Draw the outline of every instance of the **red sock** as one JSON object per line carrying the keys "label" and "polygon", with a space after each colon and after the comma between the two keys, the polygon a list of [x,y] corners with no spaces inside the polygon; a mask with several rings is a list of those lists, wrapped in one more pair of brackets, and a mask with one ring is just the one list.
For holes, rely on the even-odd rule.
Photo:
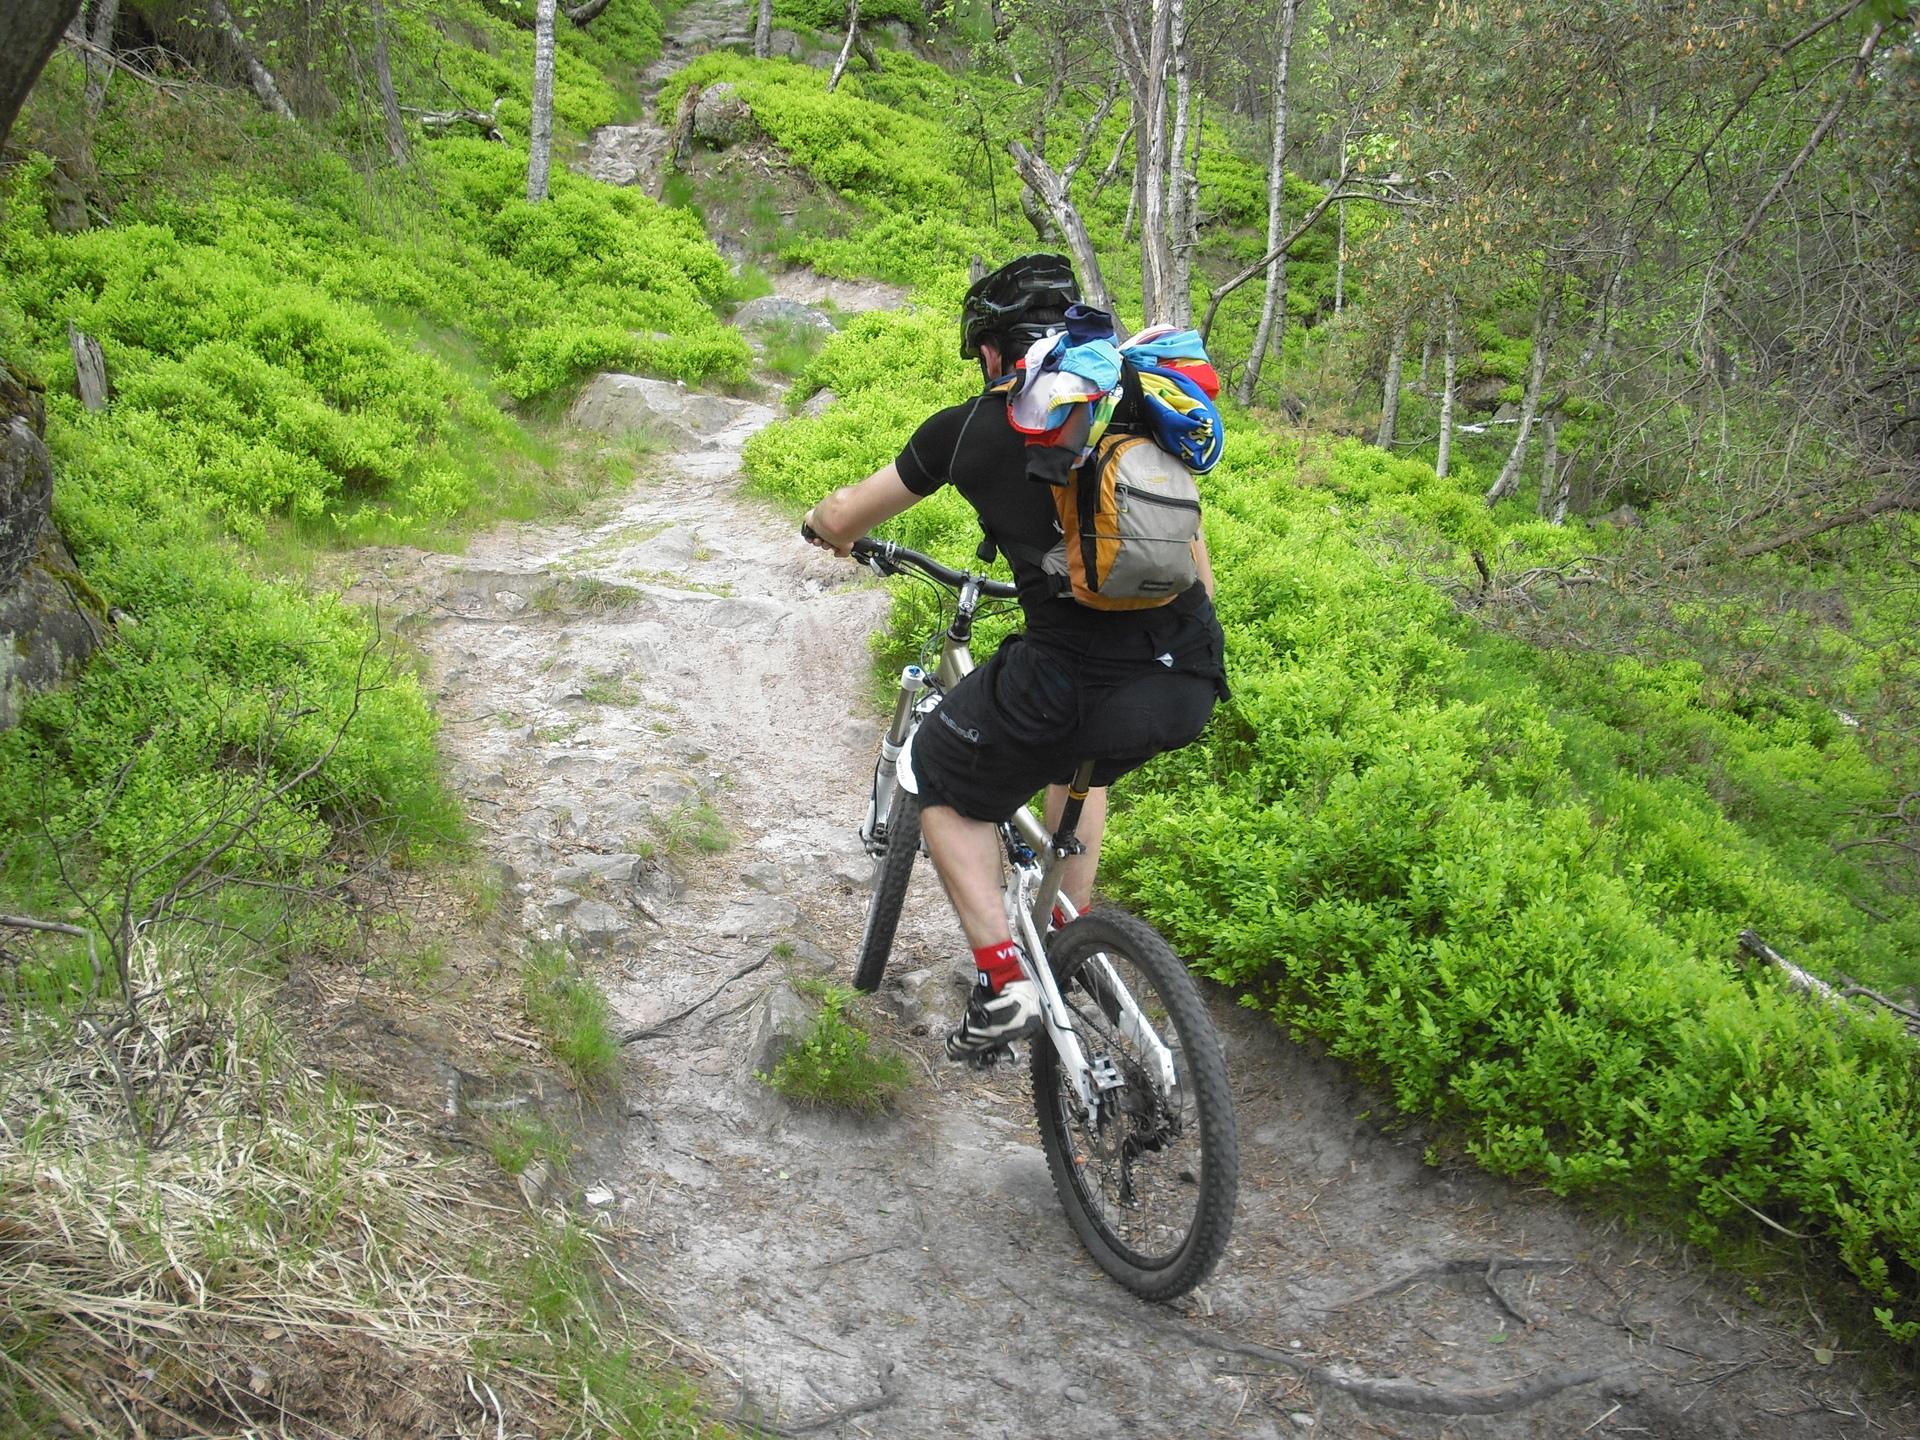
{"label": "red sock", "polygon": [[990,946],[973,948],[973,954],[979,974],[985,982],[990,993],[998,994],[1006,984],[1023,978],[1017,945],[1010,939]]}
{"label": "red sock", "polygon": [[[1052,910],[1051,920],[1054,928],[1062,928],[1069,923],[1068,918],[1060,905],[1056,904]],[[1092,908],[1090,904],[1080,911],[1080,915],[1085,915]]]}

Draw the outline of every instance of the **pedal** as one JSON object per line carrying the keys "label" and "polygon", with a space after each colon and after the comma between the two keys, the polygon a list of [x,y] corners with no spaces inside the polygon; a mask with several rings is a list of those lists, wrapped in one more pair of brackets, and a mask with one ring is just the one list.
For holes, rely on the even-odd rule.
{"label": "pedal", "polygon": [[1003,1062],[1012,1065],[1018,1063],[1020,1058],[1018,1044],[1010,1043],[991,1050],[984,1051],[968,1056],[964,1062],[968,1068],[978,1072],[990,1071]]}

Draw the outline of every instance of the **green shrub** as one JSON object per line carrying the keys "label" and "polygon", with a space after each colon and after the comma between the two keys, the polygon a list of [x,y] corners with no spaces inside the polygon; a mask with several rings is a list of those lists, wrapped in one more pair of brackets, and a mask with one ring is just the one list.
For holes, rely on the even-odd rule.
{"label": "green shrub", "polygon": [[606,998],[563,946],[539,943],[530,949],[522,963],[522,991],[528,1019],[542,1032],[552,1052],[578,1084],[590,1088],[605,1084],[618,1072],[620,1042],[613,1029],[612,1012]]}
{"label": "green shrub", "polygon": [[816,983],[802,986],[819,997],[822,1006],[807,1034],[785,1053],[771,1072],[758,1077],[779,1093],[803,1104],[868,1114],[888,1107],[910,1082],[911,1075],[901,1056],[871,1054],[869,1037],[845,1018],[844,1010],[856,994],[847,988]]}

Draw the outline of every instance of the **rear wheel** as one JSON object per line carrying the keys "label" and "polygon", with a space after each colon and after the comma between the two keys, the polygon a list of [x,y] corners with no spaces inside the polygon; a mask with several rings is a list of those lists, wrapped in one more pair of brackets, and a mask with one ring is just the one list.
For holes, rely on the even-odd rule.
{"label": "rear wheel", "polygon": [[879,986],[891,951],[908,884],[920,843],[920,807],[917,797],[902,789],[897,789],[887,821],[887,847],[877,867],[853,981],[856,990],[871,992]]}
{"label": "rear wheel", "polygon": [[1073,1228],[1102,1269],[1143,1299],[1167,1300],[1189,1291],[1211,1272],[1227,1245],[1236,1204],[1238,1165],[1234,1122],[1222,1050],[1192,978],[1161,937],[1138,918],[1105,906],[1057,931],[1049,942],[1049,959],[1101,1097],[1089,1115],[1055,1049],[1043,1036],[1034,1044],[1032,1069],[1042,1137],[1052,1177]]}

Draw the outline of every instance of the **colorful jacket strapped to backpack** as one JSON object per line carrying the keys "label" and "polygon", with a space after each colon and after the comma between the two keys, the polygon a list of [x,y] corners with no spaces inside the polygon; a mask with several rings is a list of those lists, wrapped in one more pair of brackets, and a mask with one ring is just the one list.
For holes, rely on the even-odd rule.
{"label": "colorful jacket strapped to backpack", "polygon": [[[1067,329],[1036,341],[1011,374],[994,383],[989,393],[1006,394],[1009,423],[1028,437],[1029,476],[1051,485],[1061,537],[1050,551],[1024,553],[1079,603],[1102,610],[1142,609],[1167,604],[1199,579],[1193,542],[1199,537],[1201,512],[1195,476],[1214,468],[1224,445],[1223,427],[1213,400],[1219,381],[1196,332],[1158,325],[1116,344],[1110,315],[1078,304],[1067,311]],[[1136,393],[1139,424],[1117,432],[1110,422],[1127,392]]]}

